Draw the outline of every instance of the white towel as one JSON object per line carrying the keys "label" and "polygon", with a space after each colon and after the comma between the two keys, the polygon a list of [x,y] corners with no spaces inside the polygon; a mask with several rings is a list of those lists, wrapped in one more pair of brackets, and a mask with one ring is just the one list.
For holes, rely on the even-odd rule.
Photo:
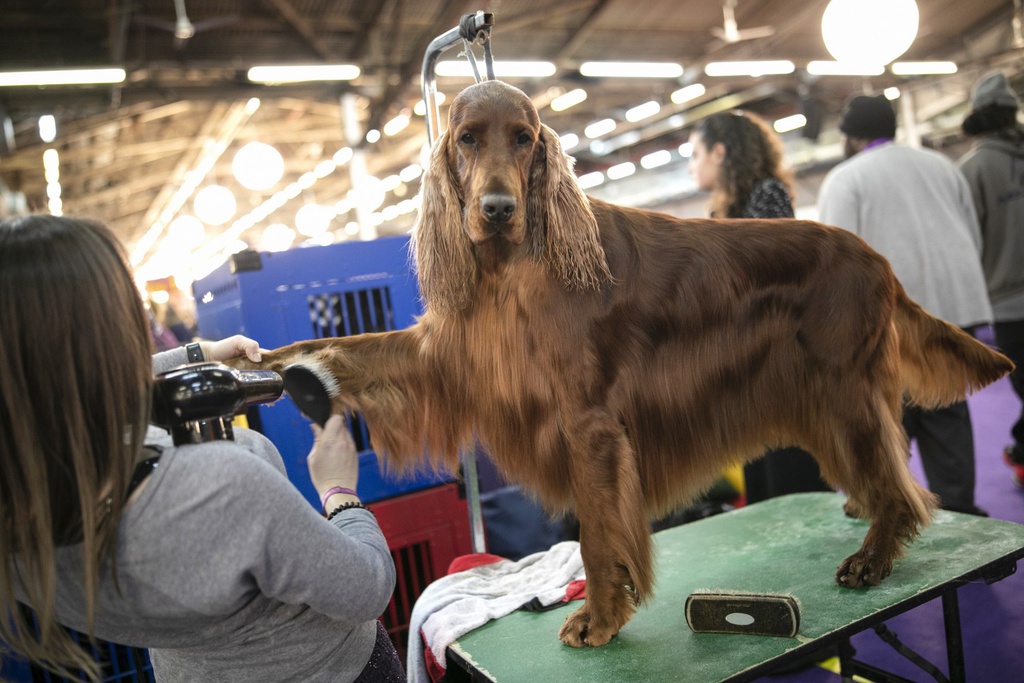
{"label": "white towel", "polygon": [[507,615],[536,597],[544,607],[564,600],[569,583],[584,577],[583,565],[578,541],[566,541],[554,545],[546,551],[532,554],[516,562],[505,560],[455,573],[439,579],[428,585],[415,604],[410,618],[409,639],[407,655],[407,675],[409,683],[430,683],[431,679],[426,669],[421,632],[438,664],[445,667],[445,649],[461,636],[493,619]]}

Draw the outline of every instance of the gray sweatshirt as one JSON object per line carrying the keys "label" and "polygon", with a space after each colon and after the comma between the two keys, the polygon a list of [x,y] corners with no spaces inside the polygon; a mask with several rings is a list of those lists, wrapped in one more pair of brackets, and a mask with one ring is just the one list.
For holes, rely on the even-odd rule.
{"label": "gray sweatshirt", "polygon": [[[174,447],[165,431],[151,428],[148,442],[165,445],[159,464],[123,517],[118,544],[119,595],[105,571],[96,609],[96,635],[104,640],[148,648],[158,682],[189,682],[353,681],[368,661],[375,642],[375,620],[386,608],[395,584],[395,569],[386,542],[371,512],[360,509],[345,510],[329,522],[288,482],[279,452],[265,437],[249,430],[235,429],[236,440]],[[59,549],[57,609],[61,622],[81,632],[86,629],[79,545]],[[183,349],[156,355],[153,366],[158,373],[186,362]]]}
{"label": "gray sweatshirt", "polygon": [[1024,127],[1019,126],[1002,137],[982,137],[976,140],[971,149],[960,161],[960,167],[971,189],[981,228],[982,240],[982,261],[996,322],[1024,321]]}
{"label": "gray sweatshirt", "polygon": [[964,177],[950,160],[937,152],[889,142],[861,152],[833,168],[823,181],[818,197],[819,219],[823,223],[846,229],[858,235],[888,260],[909,296],[931,314],[958,326],[968,327],[993,321],[980,259],[980,232],[969,189]]}

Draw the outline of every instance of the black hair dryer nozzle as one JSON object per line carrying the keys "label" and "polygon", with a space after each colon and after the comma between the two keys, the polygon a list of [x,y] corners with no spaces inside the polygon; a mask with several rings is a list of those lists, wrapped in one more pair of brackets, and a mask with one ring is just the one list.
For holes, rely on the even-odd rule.
{"label": "black hair dryer nozzle", "polygon": [[233,440],[232,421],[235,415],[241,414],[248,405],[273,401],[281,397],[284,388],[282,377],[276,372],[264,370],[237,370],[216,362],[205,362],[182,366],[156,376],[153,388],[151,422],[170,431],[176,445],[217,440]]}

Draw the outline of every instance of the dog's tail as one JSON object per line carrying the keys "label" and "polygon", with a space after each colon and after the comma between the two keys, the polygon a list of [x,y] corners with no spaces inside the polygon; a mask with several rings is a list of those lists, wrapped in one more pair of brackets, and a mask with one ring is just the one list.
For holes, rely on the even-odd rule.
{"label": "dog's tail", "polygon": [[1015,366],[1010,360],[955,326],[933,317],[907,296],[901,286],[897,295],[895,323],[899,338],[901,373],[905,395],[911,404],[929,409],[945,406],[965,399],[968,394],[980,389],[1011,372]]}

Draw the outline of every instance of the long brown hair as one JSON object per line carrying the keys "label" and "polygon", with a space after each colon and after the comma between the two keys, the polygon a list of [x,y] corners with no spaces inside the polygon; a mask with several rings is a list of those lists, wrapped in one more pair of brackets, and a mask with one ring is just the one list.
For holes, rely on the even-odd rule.
{"label": "long brown hair", "polygon": [[[96,681],[100,675],[98,664],[56,622],[56,558],[59,546],[75,546],[81,550],[88,631],[93,632],[95,606],[102,568],[113,568],[118,526],[133,465],[142,447],[148,417],[152,375],[151,346],[145,312],[121,246],[106,227],[90,220],[35,215],[0,221],[0,397],[0,639],[16,651],[60,675],[74,677],[71,671],[79,668]],[[15,603],[15,584],[36,612],[38,634]]]}
{"label": "long brown hair", "polygon": [[742,218],[744,209],[756,184],[761,180],[772,178],[779,180],[793,196],[792,173],[784,164],[784,152],[781,139],[763,119],[748,112],[729,111],[715,114],[699,121],[692,132],[698,134],[709,151],[716,143],[722,143],[725,149],[719,177],[712,192],[710,207],[712,215],[719,218]]}

